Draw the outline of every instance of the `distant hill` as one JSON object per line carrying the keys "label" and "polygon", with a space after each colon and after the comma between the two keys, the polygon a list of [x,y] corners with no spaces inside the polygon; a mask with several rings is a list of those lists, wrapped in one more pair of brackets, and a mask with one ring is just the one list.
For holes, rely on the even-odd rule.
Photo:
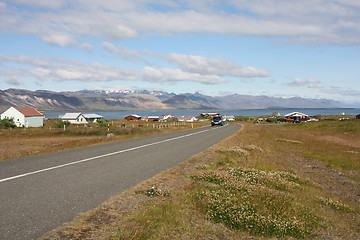
{"label": "distant hill", "polygon": [[0,90],[0,107],[1,113],[11,106],[26,107],[33,107],[44,112],[69,111],[110,111],[133,110],[162,110],[167,109],[171,110],[178,109],[198,110],[215,109],[254,109],[277,108],[337,108],[346,107],[345,105],[333,100],[325,99],[310,99],[297,97],[291,98],[280,98],[264,96],[260,96],[240,95],[236,94],[232,95],[217,97],[203,95],[199,93],[191,94],[190,93],[182,94],[169,93],[161,91],[116,90],[112,91],[96,90],[84,90],[73,92],[59,92],[40,90],[34,91],[19,89],[9,89],[5,90]]}

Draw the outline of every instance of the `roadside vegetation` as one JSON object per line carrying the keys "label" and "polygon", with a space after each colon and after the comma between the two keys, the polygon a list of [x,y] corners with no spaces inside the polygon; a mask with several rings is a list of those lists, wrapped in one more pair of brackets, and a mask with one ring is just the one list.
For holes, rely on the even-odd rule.
{"label": "roadside vegetation", "polygon": [[81,215],[73,221],[45,235],[42,239],[250,239],[360,239],[360,197],[360,121],[353,119],[345,121],[323,119],[318,122],[311,122],[300,124],[269,123],[253,124],[253,120],[242,122],[243,128],[232,136],[174,168],[164,172],[111,199],[97,208]]}

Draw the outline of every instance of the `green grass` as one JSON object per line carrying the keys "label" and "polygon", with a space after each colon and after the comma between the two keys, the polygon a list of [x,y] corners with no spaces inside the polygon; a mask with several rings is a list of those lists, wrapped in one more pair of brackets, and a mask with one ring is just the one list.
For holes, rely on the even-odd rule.
{"label": "green grass", "polygon": [[360,120],[356,119],[350,119],[348,120],[342,120],[344,121],[336,120],[322,120],[318,122],[310,122],[295,124],[288,124],[284,125],[285,128],[310,131],[319,132],[346,133],[359,133],[360,131]]}

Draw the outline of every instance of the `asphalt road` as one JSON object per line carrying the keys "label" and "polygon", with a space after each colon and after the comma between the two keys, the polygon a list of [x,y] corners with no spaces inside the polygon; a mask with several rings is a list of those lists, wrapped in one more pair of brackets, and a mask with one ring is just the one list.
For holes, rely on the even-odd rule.
{"label": "asphalt road", "polygon": [[80,213],[92,209],[113,196],[165,170],[170,168],[213,145],[240,129],[239,125],[233,124],[221,127],[210,127],[123,141],[48,154],[0,162],[0,239],[34,239],[72,219]]}

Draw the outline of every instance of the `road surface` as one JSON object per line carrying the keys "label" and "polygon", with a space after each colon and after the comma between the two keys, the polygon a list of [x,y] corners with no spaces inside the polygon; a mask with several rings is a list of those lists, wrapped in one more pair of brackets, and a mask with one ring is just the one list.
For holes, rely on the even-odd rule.
{"label": "road surface", "polygon": [[239,130],[241,126],[234,124],[221,127],[210,127],[123,141],[48,154],[0,162],[0,239],[34,239],[72,219],[82,212],[87,211],[97,206],[111,197],[149,178],[186,160]]}

